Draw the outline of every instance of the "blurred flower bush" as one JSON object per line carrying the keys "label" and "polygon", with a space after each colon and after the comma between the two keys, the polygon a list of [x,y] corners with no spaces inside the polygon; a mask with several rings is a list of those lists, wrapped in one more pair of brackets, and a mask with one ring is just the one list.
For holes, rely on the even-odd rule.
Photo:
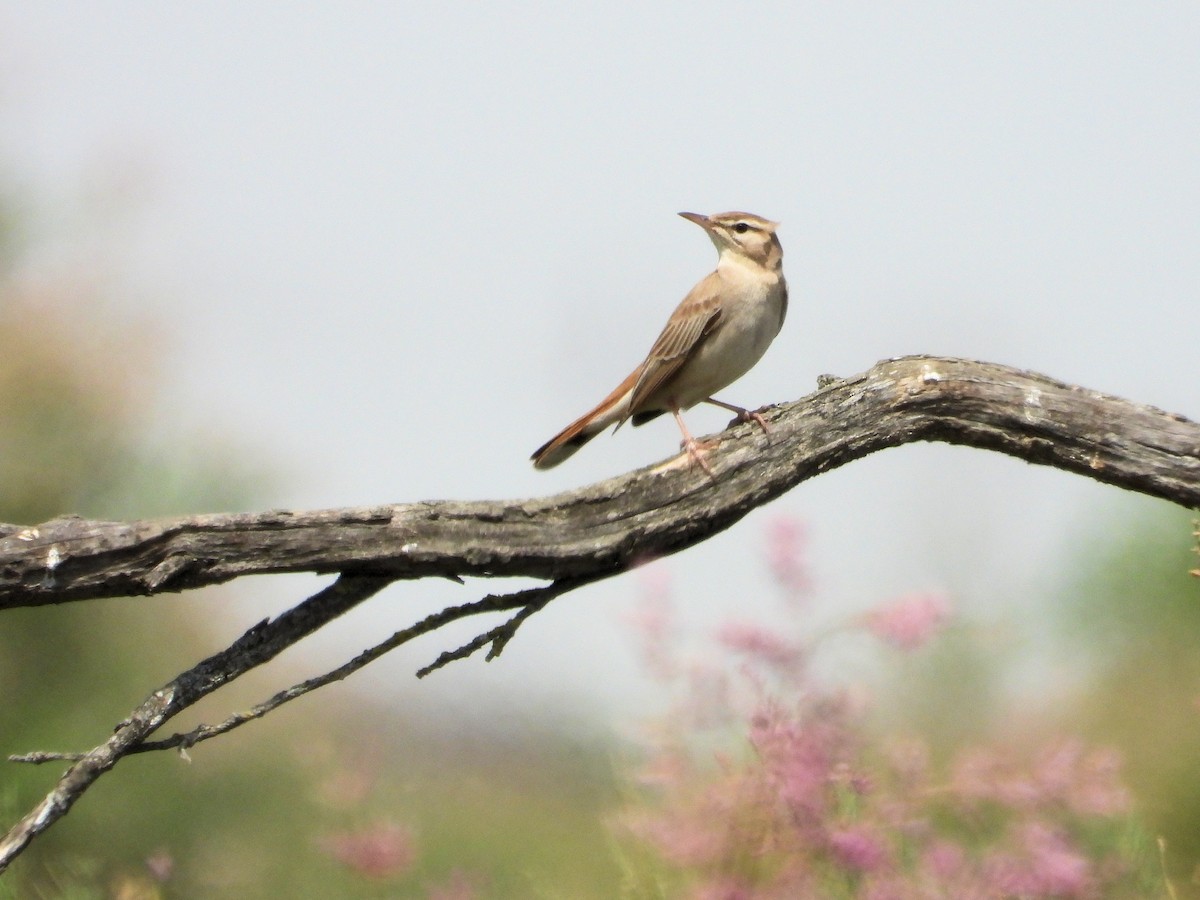
{"label": "blurred flower bush", "polygon": [[[645,608],[636,618],[650,672],[674,686],[677,705],[652,731],[625,805],[614,822],[625,867],[628,897],[753,898],[1030,898],[1143,897],[1171,895],[1151,847],[1131,816],[1131,796],[1122,782],[1118,755],[1068,736],[1028,753],[989,744],[954,748],[940,765],[926,740],[876,734],[865,696],[823,681],[817,663],[828,634],[805,638],[795,619],[802,604],[793,601],[770,627],[734,622],[721,627],[703,662],[683,662],[672,646],[668,588],[661,570],[651,576]],[[838,631],[862,630],[903,653],[918,653],[950,621],[950,603],[941,595],[913,594],[882,605]],[[791,521],[774,524],[768,545],[768,569],[789,600],[796,600],[811,584],[800,562],[804,531]]]}

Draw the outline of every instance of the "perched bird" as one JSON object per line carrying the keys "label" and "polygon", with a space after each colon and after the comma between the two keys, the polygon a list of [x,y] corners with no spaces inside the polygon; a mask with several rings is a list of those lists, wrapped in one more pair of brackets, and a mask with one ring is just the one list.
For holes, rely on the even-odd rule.
{"label": "perched bird", "polygon": [[787,289],[782,270],[782,248],[776,233],[777,223],[745,212],[730,212],[709,216],[686,212],[678,214],[704,229],[719,252],[718,268],[699,282],[676,308],[643,363],[594,408],[566,427],[531,456],[535,467],[542,470],[558,465],[606,427],[630,420],[636,427],[668,411],[673,415],[683,435],[682,448],[711,476],[700,445],[687,429],[680,412],[704,401],[732,411],[743,421],[755,421],[766,431],[768,426],[760,414],[718,400],[711,396],[742,376],[757,363],[781,328],[787,311]]}

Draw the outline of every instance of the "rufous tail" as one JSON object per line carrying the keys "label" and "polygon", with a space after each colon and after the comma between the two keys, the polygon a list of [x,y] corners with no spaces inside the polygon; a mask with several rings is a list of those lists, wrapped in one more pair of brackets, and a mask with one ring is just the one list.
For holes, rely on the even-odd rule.
{"label": "rufous tail", "polygon": [[636,371],[594,408],[573,422],[533,453],[531,459],[536,469],[549,469],[563,462],[590,440],[612,424],[623,422],[628,416],[628,403],[638,372]]}

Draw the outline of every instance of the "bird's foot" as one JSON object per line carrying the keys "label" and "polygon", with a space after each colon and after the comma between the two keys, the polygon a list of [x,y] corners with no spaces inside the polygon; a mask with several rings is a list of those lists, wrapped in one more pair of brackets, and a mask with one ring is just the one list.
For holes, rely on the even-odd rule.
{"label": "bird's foot", "polygon": [[726,427],[732,427],[737,424],[753,422],[759,425],[764,434],[769,434],[771,429],[765,419],[759,411],[752,411],[743,409],[738,412],[736,417],[730,421]]}
{"label": "bird's foot", "polygon": [[715,474],[705,458],[705,454],[717,447],[720,441],[715,440],[698,440],[690,437],[680,442],[681,450],[687,453],[692,462],[699,466],[712,480],[716,480]]}
{"label": "bird's foot", "polygon": [[764,433],[770,433],[771,429],[760,411],[753,411],[709,397],[704,402],[729,410],[736,414],[736,418],[730,421],[726,428],[732,427],[736,424],[753,422],[757,423]]}

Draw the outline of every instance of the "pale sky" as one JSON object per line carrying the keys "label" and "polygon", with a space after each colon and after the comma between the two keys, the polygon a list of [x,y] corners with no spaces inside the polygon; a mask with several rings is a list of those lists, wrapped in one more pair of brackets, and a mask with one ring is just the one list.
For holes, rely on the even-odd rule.
{"label": "pale sky", "polygon": [[[558,492],[664,458],[678,446],[670,418],[598,439],[557,470],[535,473],[526,459],[535,447],[606,394],[643,356],[675,304],[716,262],[711,244],[675,212],[745,209],[779,221],[792,300],[786,327],[761,364],[722,396],[750,408],[810,393],[818,373],[854,374],[883,358],[925,351],[1010,364],[1200,417],[1196,330],[1200,251],[1200,4],[1082,3],[247,4],[243,3],[0,3],[6,166],[70,218],[69,202],[101,172],[125,171],[146,193],[121,235],[133,307],[162,321],[167,341],[162,430],[209,422],[282,468],[272,507],[311,508],[439,498],[501,498]],[[886,452],[806,484],[722,536],[669,561],[683,617],[695,629],[773,607],[760,555],[764,523],[777,512],[808,522],[823,614],[842,617],[907,590],[945,589],[964,609],[1019,613],[1080,525],[1113,503],[1116,490],[978,451],[925,445]],[[620,578],[564,598],[533,619],[496,663],[462,662],[419,687],[495,707],[628,708],[642,689],[620,618],[635,598],[635,579]],[[418,609],[472,599],[503,585],[396,585],[315,646],[329,662],[404,625]],[[408,697],[412,672],[449,641],[445,637],[387,661],[350,684]],[[242,597],[266,595],[270,612],[320,585],[313,577],[244,586]],[[265,611],[249,599],[213,630],[227,641]],[[729,416],[701,408],[688,416],[697,434],[722,428]]]}

